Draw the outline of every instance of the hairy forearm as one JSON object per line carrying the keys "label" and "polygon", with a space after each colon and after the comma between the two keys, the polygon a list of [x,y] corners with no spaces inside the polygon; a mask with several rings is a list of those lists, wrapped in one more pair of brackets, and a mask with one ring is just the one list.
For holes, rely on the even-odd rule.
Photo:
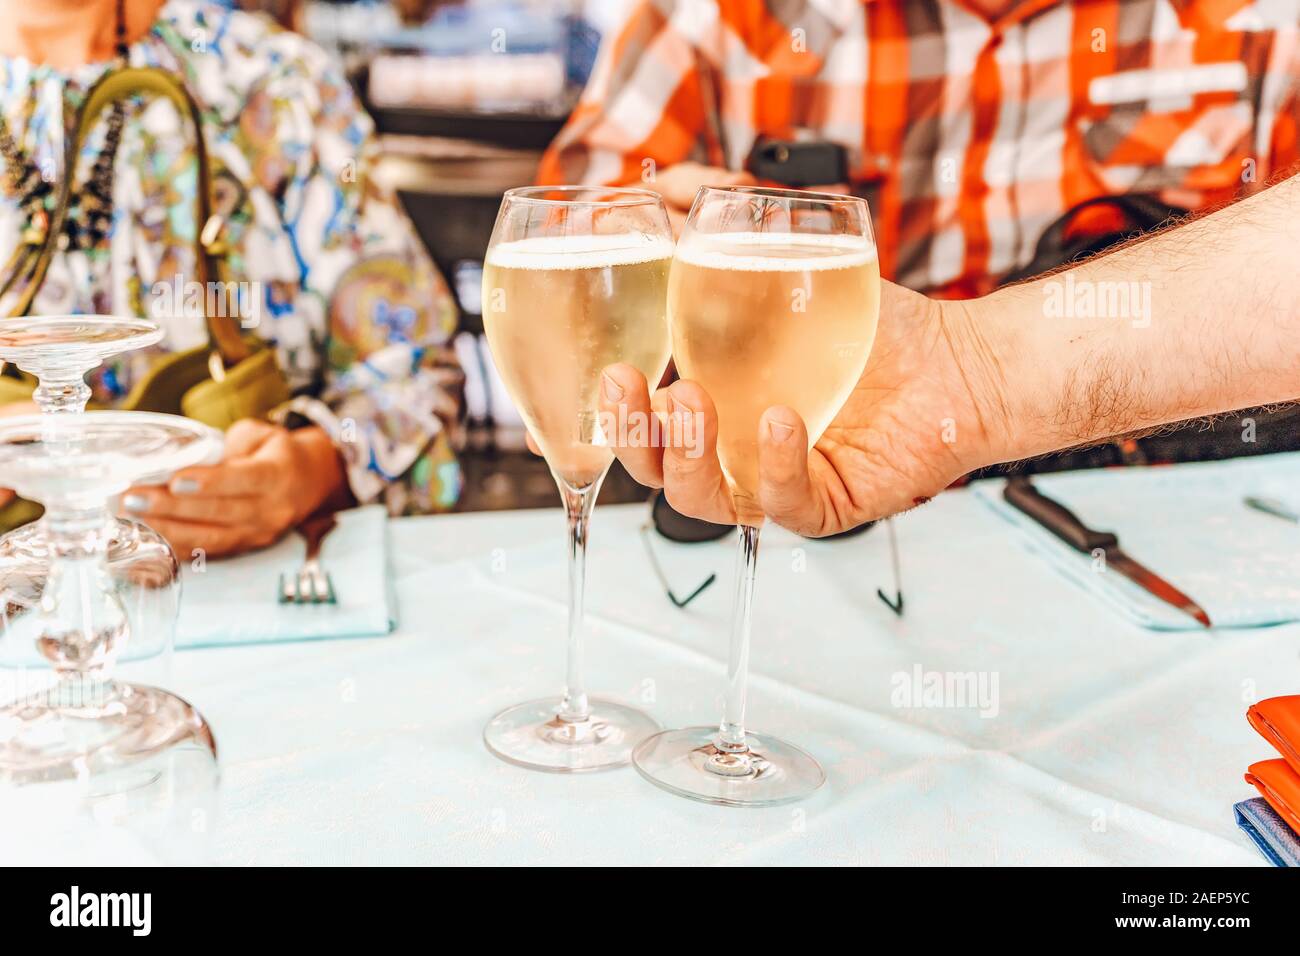
{"label": "hairy forearm", "polygon": [[1007,289],[965,305],[989,350],[997,356],[998,374],[988,383],[988,403],[1000,409],[998,424],[990,436],[989,462],[1011,460],[1242,408],[1300,399],[1300,177],[1293,177],[1249,199],[1061,273]]}

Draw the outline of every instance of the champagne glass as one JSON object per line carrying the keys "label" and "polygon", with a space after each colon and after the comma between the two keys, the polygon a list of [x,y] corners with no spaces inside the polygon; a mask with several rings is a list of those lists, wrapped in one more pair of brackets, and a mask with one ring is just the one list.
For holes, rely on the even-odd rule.
{"label": "champagne glass", "polygon": [[32,399],[43,413],[80,413],[84,410],[92,392],[84,380],[85,376],[105,360],[121,353],[154,345],[161,341],[163,334],[158,325],[148,320],[114,316],[71,315],[67,316],[32,316],[7,319],[0,323],[0,361],[8,361],[39,379]]}
{"label": "champagne glass", "polygon": [[724,713],[720,726],[665,731],[645,740],[634,752],[633,762],[643,776],[668,791],[705,802],[737,806],[769,806],[803,799],[823,784],[825,773],[810,754],[778,738],[747,732],[744,723],[752,609],[762,511],[758,502],[758,437],[762,412],[776,404],[796,409],[806,424],[810,449],[845,402],[863,372],[875,334],[880,298],[879,270],[866,202],[854,197],[754,187],[706,188],[699,190],[676,250],[669,279],[668,310],[675,360],[682,377],[699,383],[711,396],[719,413],[718,455],[736,507],[740,536]]}
{"label": "champagne glass", "polygon": [[[47,667],[21,676],[0,695],[0,841],[17,860],[75,863],[133,862],[164,863],[203,862],[219,772],[211,727],[188,702],[162,689],[114,680],[114,668],[142,627],[131,615],[108,564],[114,529],[108,509],[110,499],[146,476],[160,476],[219,457],[223,439],[218,431],[182,417],[136,412],[92,412],[84,414],[33,415],[0,419],[0,483],[43,505],[48,574],[35,605],[4,605],[0,622],[6,642],[27,641]],[[7,589],[15,571],[9,555],[0,556],[0,587]]]}
{"label": "champagne glass", "polygon": [[603,698],[589,697],[584,679],[583,598],[588,525],[600,485],[613,459],[607,428],[599,419],[599,381],[604,366],[626,361],[657,384],[668,363],[670,344],[664,309],[672,243],[667,213],[658,195],[644,190],[585,187],[535,187],[509,190],[503,198],[487,254],[483,280],[484,323],[495,364],[528,429],[540,447],[561,492],[568,524],[569,604],[566,683],[561,699],[547,698],[513,706],[494,716],[483,733],[488,748],[504,760],[533,769],[557,772],[595,771],[627,764],[633,747],[660,727],[640,710]]}
{"label": "champagne glass", "polygon": [[[157,323],[139,318],[96,315],[17,316],[0,322],[0,362],[10,362],[39,380],[31,398],[43,414],[81,414],[92,394],[84,377],[112,356],[156,345],[164,335]],[[108,565],[132,620],[139,626],[129,655],[143,658],[159,652],[171,644],[178,607],[180,584],[176,558],[165,540],[149,527],[131,519],[115,518]],[[50,566],[44,525],[38,521],[22,526],[0,538],[0,558],[8,572],[1,597],[12,608],[34,606],[43,591]],[[0,658],[7,667],[34,663],[28,645],[7,643],[0,647]]]}
{"label": "champagne glass", "polygon": [[[144,476],[162,475],[219,457],[223,439],[217,430],[182,417],[138,412],[92,412],[81,415],[27,416],[0,419],[0,483],[43,505],[49,572],[37,603],[30,607],[5,606],[1,620],[6,640],[28,640],[53,671],[47,687],[20,695],[0,708],[0,784],[28,784],[110,774],[188,740],[216,754],[210,729],[189,704],[163,690],[114,682],[111,671],[134,635],[134,627],[107,567],[113,528],[108,510],[108,501]],[[0,561],[0,586],[12,571]]]}

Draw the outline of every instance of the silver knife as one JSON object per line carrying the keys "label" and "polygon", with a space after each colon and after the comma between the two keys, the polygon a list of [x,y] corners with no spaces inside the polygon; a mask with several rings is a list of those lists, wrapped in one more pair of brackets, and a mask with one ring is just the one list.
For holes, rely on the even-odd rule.
{"label": "silver knife", "polygon": [[1029,517],[1076,550],[1086,554],[1101,550],[1105,556],[1106,567],[1114,569],[1157,598],[1187,614],[1207,628],[1212,626],[1209,616],[1196,602],[1171,584],[1131,558],[1120,547],[1115,533],[1095,531],[1087,527],[1067,508],[1042,494],[1025,476],[1009,478],[1002,494],[1006,502]]}

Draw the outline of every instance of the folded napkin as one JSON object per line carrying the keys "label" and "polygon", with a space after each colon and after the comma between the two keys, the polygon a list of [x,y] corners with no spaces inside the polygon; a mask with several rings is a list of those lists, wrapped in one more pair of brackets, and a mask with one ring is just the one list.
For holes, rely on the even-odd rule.
{"label": "folded napkin", "polygon": [[1300,835],[1300,776],[1283,759],[1275,758],[1252,764],[1245,776],[1246,781],[1254,786],[1287,826],[1292,830],[1293,836]]}
{"label": "folded napkin", "polygon": [[[1300,526],[1244,506],[1246,495],[1274,498],[1300,510],[1300,452],[1237,460],[1161,467],[1098,470],[1033,476],[1035,487],[1072,511],[1084,523],[1097,531],[1115,531],[1125,552],[1184,592],[1205,609],[1216,627],[1255,627],[1300,620]],[[1197,621],[1158,600],[1118,573],[1099,573],[1091,557],[1078,552],[1002,500],[1003,481],[981,481],[972,486],[976,496],[1019,531],[1018,538],[1064,576],[1142,626],[1159,630],[1199,630]]]}
{"label": "folded napkin", "polygon": [[337,525],[324,540],[319,559],[333,582],[337,605],[282,605],[277,602],[277,585],[280,573],[294,574],[303,561],[305,545],[301,535],[291,534],[271,548],[229,560],[208,562],[201,572],[187,565],[183,572],[183,588],[176,643],[178,648],[381,635],[389,633],[396,627],[396,606],[389,573],[387,547],[387,516],[384,507],[375,505],[338,512]]}
{"label": "folded napkin", "polygon": [[1296,751],[1300,740],[1300,694],[1270,698],[1252,705],[1247,712],[1247,718],[1252,727],[1282,754],[1282,758],[1263,761],[1251,765],[1244,779],[1259,790],[1261,796],[1235,805],[1238,825],[1249,835],[1264,855],[1277,866],[1300,866],[1300,754]]}
{"label": "folded napkin", "polygon": [[1300,774],[1300,695],[1290,695],[1267,699],[1251,706],[1248,710],[1247,717],[1252,727],[1271,744],[1287,762],[1296,774]]}
{"label": "folded napkin", "polygon": [[1257,797],[1235,804],[1233,808],[1237,824],[1249,836],[1266,859],[1276,867],[1300,867],[1300,840],[1263,798]]}

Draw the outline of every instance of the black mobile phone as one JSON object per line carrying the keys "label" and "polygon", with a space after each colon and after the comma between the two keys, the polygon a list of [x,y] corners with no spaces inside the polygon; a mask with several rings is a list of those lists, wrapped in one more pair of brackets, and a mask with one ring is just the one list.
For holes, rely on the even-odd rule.
{"label": "black mobile phone", "polygon": [[746,170],[760,180],[775,182],[794,188],[848,183],[848,151],[842,144],[825,141],[792,141],[761,137],[755,143],[746,161]]}

